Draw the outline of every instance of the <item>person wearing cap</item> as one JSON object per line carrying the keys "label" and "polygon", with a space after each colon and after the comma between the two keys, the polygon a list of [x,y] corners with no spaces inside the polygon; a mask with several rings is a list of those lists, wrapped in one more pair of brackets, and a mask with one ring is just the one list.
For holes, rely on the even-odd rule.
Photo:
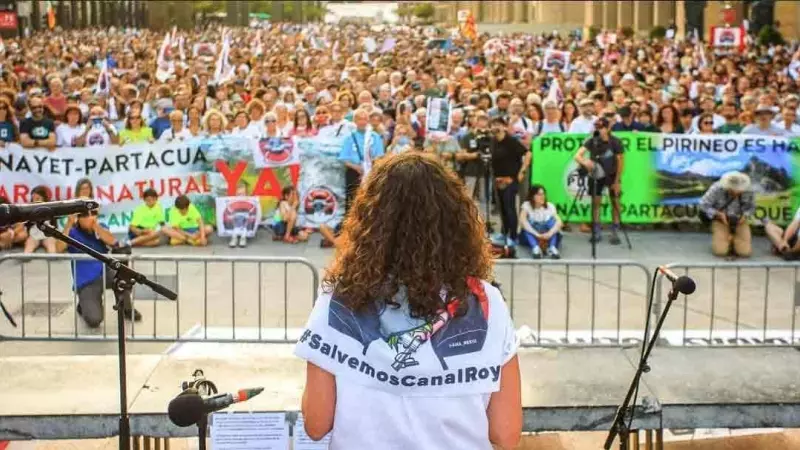
{"label": "person wearing cap", "polygon": [[617,110],[620,120],[613,124],[610,131],[617,132],[644,131],[644,126],[634,119],[634,115],[630,105],[625,105]]}
{"label": "person wearing cap", "polygon": [[713,255],[722,257],[729,256],[749,257],[752,252],[751,242],[752,238],[749,220],[755,212],[755,198],[751,188],[751,182],[749,176],[741,172],[733,171],[724,174],[720,179],[712,184],[700,200],[699,208],[701,220],[705,223],[710,223],[712,237],[711,242],[711,250]]}
{"label": "person wearing cap", "polygon": [[618,234],[621,225],[620,214],[621,179],[624,167],[623,150],[621,141],[610,133],[609,120],[602,116],[594,123],[595,135],[586,139],[576,154],[575,160],[588,174],[587,189],[593,203],[592,234],[591,241],[598,243],[601,239],[601,233],[600,214],[603,192],[608,187],[612,208],[612,219],[611,236],[609,242],[613,245],[621,244]]}
{"label": "person wearing cap", "polygon": [[594,114],[595,101],[588,97],[583,99],[579,103],[579,107],[580,115],[573,120],[569,127],[569,133],[576,133],[591,134],[594,130],[594,124],[598,118]]}
{"label": "person wearing cap", "polygon": [[152,130],[154,139],[158,139],[164,131],[170,128],[169,113],[174,109],[172,100],[169,98],[161,98],[156,103],[157,117],[148,125]]}
{"label": "person wearing cap", "polygon": [[745,126],[742,130],[742,134],[749,135],[756,135],[778,137],[782,137],[787,135],[786,130],[773,124],[772,121],[774,114],[772,107],[763,104],[758,106],[755,111],[755,123]]}

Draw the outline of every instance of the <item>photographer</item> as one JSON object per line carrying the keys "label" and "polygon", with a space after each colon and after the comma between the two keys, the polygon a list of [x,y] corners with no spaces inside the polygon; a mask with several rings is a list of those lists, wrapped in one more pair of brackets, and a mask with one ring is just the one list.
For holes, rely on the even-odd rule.
{"label": "photographer", "polygon": [[726,173],[716,182],[712,184],[703,196],[700,202],[701,219],[705,224],[710,224],[712,236],[712,253],[716,256],[735,256],[746,257],[750,256],[752,251],[750,226],[748,220],[755,211],[755,201],[751,186],[750,178],[745,174],[736,171]]}
{"label": "photographer", "polygon": [[509,134],[507,121],[501,117],[495,117],[491,122],[492,141],[490,146],[492,170],[501,214],[502,234],[516,243],[518,234],[518,222],[516,201],[519,188],[519,183],[523,181],[525,169],[530,162],[530,153],[519,141]]}
{"label": "photographer", "polygon": [[460,169],[459,173],[464,181],[467,191],[471,198],[477,197],[480,200],[485,196],[484,187],[480,184],[486,175],[486,167],[481,158],[481,154],[488,155],[491,142],[491,138],[489,128],[489,119],[485,112],[479,110],[476,114],[475,123],[461,140],[460,144],[461,150],[455,154],[456,161],[460,164]]}
{"label": "photographer", "polygon": [[591,240],[598,243],[601,239],[600,213],[603,191],[608,187],[612,208],[612,220],[611,237],[609,241],[612,245],[617,245],[621,242],[618,236],[618,231],[620,227],[620,185],[623,168],[623,150],[621,141],[610,134],[609,123],[606,118],[600,118],[595,123],[593,136],[588,138],[577,152],[575,160],[588,174],[587,184],[588,194],[592,197],[593,209],[592,225],[593,224]]}

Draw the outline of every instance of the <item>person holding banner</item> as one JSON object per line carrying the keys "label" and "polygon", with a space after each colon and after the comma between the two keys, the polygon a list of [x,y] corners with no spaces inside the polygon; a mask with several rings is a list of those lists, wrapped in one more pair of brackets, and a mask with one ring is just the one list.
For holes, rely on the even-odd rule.
{"label": "person holding banner", "polygon": [[588,173],[587,190],[592,200],[592,241],[597,242],[601,241],[601,233],[600,214],[603,192],[608,187],[612,208],[612,221],[611,236],[609,241],[613,246],[621,243],[618,234],[621,225],[620,214],[621,178],[624,167],[622,142],[610,133],[609,120],[602,116],[596,122],[594,135],[588,138],[579,149],[574,159]]}
{"label": "person holding banner", "polygon": [[345,137],[343,143],[339,158],[346,166],[345,180],[346,186],[346,211],[348,211],[357,190],[363,178],[368,175],[375,160],[384,155],[383,138],[368,127],[369,113],[364,109],[357,109],[354,114],[355,130]]}
{"label": "person holding banner", "polygon": [[31,115],[20,123],[20,144],[26,148],[46,148],[52,151],[56,148],[56,141],[55,126],[53,121],[45,116],[43,102],[41,97],[31,97],[28,103]]}

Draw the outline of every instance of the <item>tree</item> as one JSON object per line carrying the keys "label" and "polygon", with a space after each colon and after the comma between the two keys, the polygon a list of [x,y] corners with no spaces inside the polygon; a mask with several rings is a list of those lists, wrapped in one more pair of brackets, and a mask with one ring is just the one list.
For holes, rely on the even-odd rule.
{"label": "tree", "polygon": [[633,37],[635,32],[634,31],[632,27],[628,26],[621,28],[621,32],[622,36],[626,39],[629,39]]}
{"label": "tree", "polygon": [[757,41],[759,45],[765,46],[774,45],[782,45],[786,43],[781,33],[775,27],[770,25],[767,25],[762,27],[758,33]]}
{"label": "tree", "polygon": [[413,15],[413,6],[407,3],[403,2],[398,5],[396,12],[397,16],[404,22],[407,22],[409,18]]}
{"label": "tree", "polygon": [[307,22],[317,22],[322,21],[327,13],[327,8],[323,6],[324,7],[320,7],[313,5],[308,5],[305,9],[305,18]]}
{"label": "tree", "polygon": [[427,23],[431,21],[435,13],[435,6],[431,3],[421,3],[414,6],[413,11],[413,15],[418,18],[422,21]]}
{"label": "tree", "polygon": [[658,25],[651,29],[649,35],[651,39],[663,39],[666,35],[666,31],[667,31],[665,27]]}

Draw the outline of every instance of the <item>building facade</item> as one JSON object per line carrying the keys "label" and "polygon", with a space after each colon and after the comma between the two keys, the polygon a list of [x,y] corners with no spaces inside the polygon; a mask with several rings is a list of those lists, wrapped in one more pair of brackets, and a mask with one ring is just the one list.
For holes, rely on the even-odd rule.
{"label": "building facade", "polygon": [[582,28],[585,32],[591,27],[610,30],[629,27],[637,33],[645,34],[656,25],[666,27],[675,24],[679,38],[696,28],[701,36],[712,26],[721,25],[727,21],[738,24],[743,19],[749,19],[757,4],[769,4],[770,21],[774,20],[785,37],[790,39],[800,37],[800,1],[784,0],[762,0],[758,2],[741,0],[720,1],[716,0],[578,0],[559,1],[550,0],[533,1],[450,1],[437,4],[435,18],[437,22],[456,23],[459,10],[470,10],[479,25],[507,24],[509,31],[522,31],[527,26],[534,30],[545,28],[563,30]]}

